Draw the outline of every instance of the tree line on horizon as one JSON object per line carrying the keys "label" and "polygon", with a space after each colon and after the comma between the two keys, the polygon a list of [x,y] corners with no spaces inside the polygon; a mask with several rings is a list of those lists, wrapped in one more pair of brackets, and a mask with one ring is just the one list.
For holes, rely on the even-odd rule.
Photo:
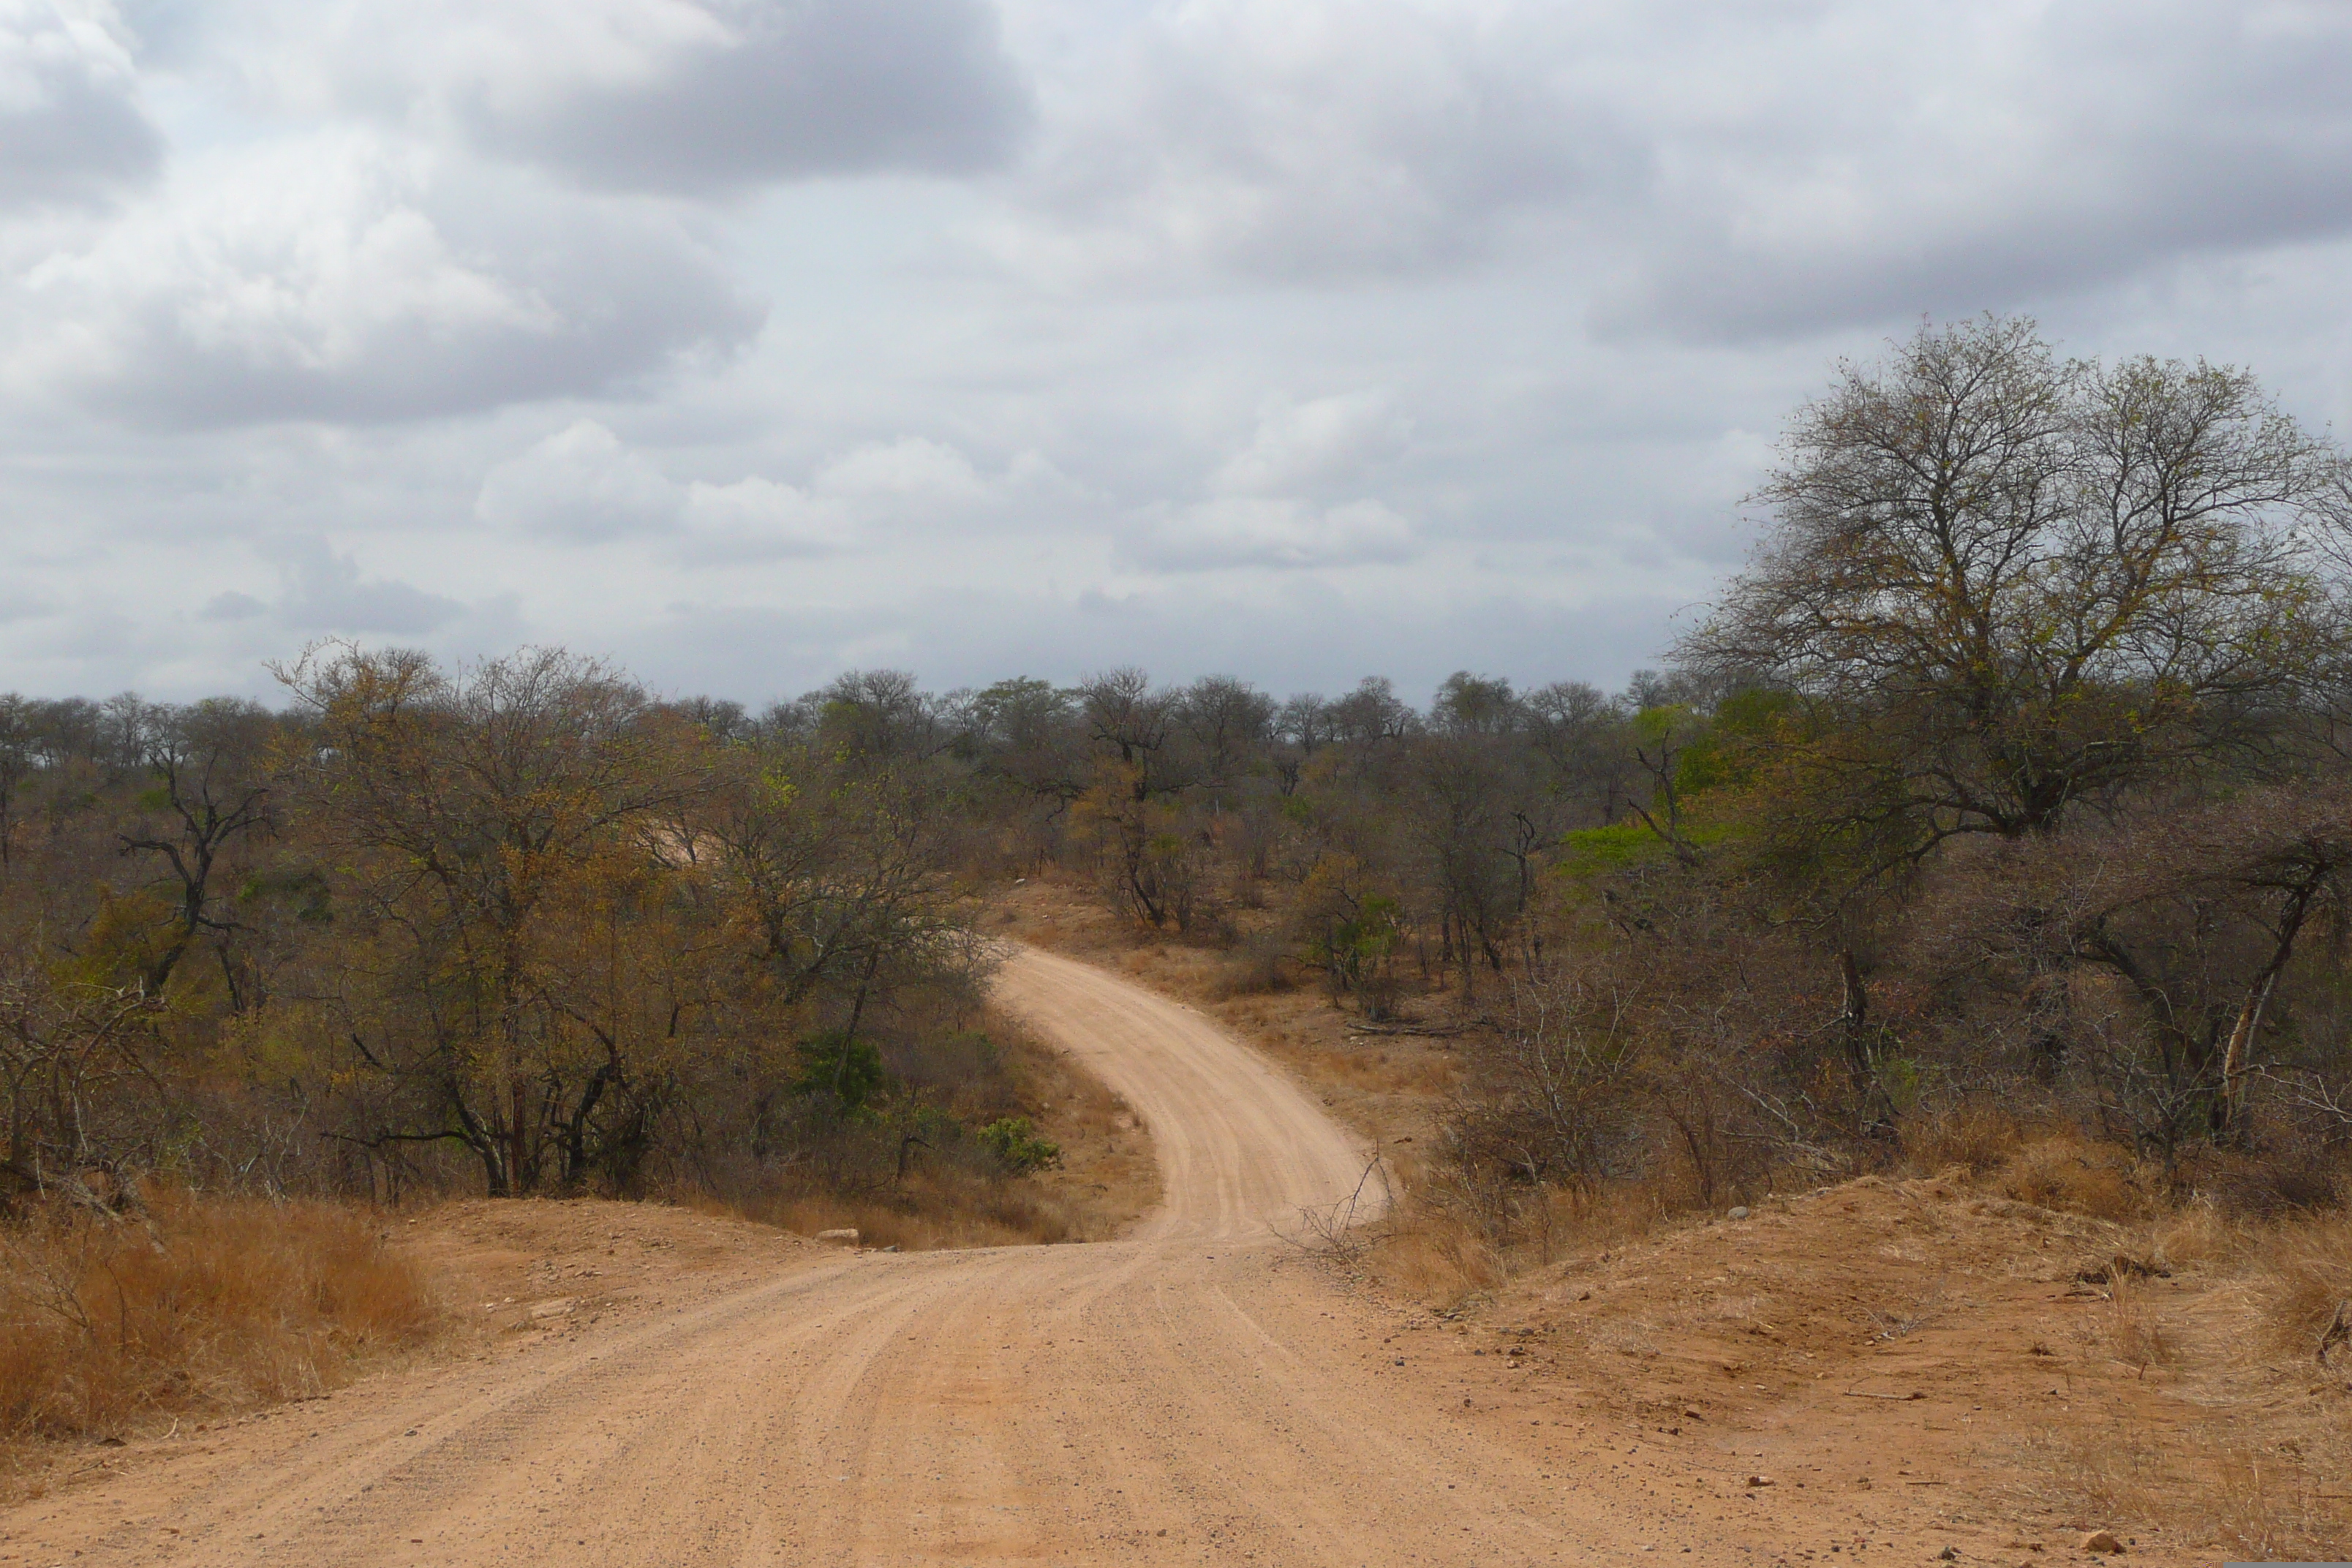
{"label": "tree line on horizon", "polygon": [[286,703],[0,700],[0,1053],[10,1108],[3,1179],[21,1191],[95,1168],[331,1193],[467,1184],[491,1194],[741,1184],[780,1169],[876,1182],[917,1158],[995,1159],[957,1098],[985,1068],[974,1024],[992,960],[975,916],[989,888],[1052,868],[1141,928],[1219,949],[1235,991],[1318,984],[1369,1026],[1458,1030],[1470,1076],[1447,1115],[1444,1154],[1457,1201],[1503,1236],[1542,1194],[1647,1174],[1706,1205],[1801,1171],[1853,1170],[1978,1114],[2055,1119],[2253,1205],[2335,1201],[2352,1125],[2352,1014],[2345,960],[2352,866],[2352,531],[2343,453],[2284,414],[2250,374],[2200,363],[2063,361],[2028,321],[1990,317],[1921,331],[1795,413],[1757,500],[1762,543],[1704,621],[1623,692],[1456,674],[1418,708],[1377,677],[1339,696],[1276,696],[1230,676],[1161,686],[1136,668],[935,695],[899,671],[860,671],[760,712],[718,699],[662,700],[599,661],[544,648],[450,669],[420,654],[328,644],[279,670]]}

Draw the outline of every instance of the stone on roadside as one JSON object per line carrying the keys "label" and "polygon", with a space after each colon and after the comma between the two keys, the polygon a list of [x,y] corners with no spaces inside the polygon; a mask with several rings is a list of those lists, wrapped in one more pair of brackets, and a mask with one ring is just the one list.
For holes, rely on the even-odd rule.
{"label": "stone on roadside", "polygon": [[2082,1542],[2082,1549],[2086,1552],[2099,1553],[2123,1553],[2126,1550],[2124,1542],[2111,1531],[2101,1530],[2086,1533]]}
{"label": "stone on roadside", "polygon": [[822,1230],[816,1233],[814,1239],[821,1242],[856,1247],[860,1242],[860,1231],[854,1226]]}
{"label": "stone on roadside", "polygon": [[1727,1217],[1734,1221],[1741,1221],[1747,1219],[1751,1211],[1745,1205],[1731,1207],[1727,1212]]}

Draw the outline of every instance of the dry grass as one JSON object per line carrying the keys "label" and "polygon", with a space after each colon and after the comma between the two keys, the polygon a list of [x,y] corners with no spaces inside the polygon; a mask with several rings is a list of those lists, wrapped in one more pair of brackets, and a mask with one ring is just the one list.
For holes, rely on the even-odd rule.
{"label": "dry grass", "polygon": [[2053,1130],[2022,1143],[1992,1177],[1992,1184],[2004,1197],[2042,1207],[2117,1222],[2151,1221],[2165,1211],[2151,1182],[2126,1150],[2092,1142],[2068,1131]]}
{"label": "dry grass", "polygon": [[1448,1308],[1494,1290],[1509,1278],[1506,1260],[1469,1226],[1443,1212],[1412,1205],[1381,1226],[1376,1245],[1367,1255],[1373,1276],[1401,1295]]}
{"label": "dry grass", "polygon": [[1903,1130],[1902,1144],[1906,1174],[1933,1175],[1958,1165],[1971,1176],[1984,1176],[2009,1163],[2032,1135],[2027,1126],[2004,1109],[1967,1102],[1911,1121]]}
{"label": "dry grass", "polygon": [[1395,1213],[1373,1228],[1375,1245],[1367,1252],[1368,1268],[1385,1286],[1402,1294],[1448,1309],[1493,1291],[1509,1281],[1574,1256],[1598,1254],[1650,1237],[1677,1220],[1649,1183],[1628,1182],[1586,1190],[1553,1188],[1511,1194],[1508,1225],[1497,1237],[1491,1196],[1485,1203],[1425,1173],[1402,1187],[1407,1195]]}
{"label": "dry grass", "polygon": [[862,1245],[908,1251],[1088,1240],[1088,1215],[1083,1209],[1025,1182],[960,1183],[914,1176],[890,1194],[865,1199],[817,1194],[781,1194],[728,1205],[728,1211],[806,1236],[835,1228],[856,1228]]}
{"label": "dry grass", "polygon": [[[2308,1364],[2315,1363],[2320,1341],[2346,1302],[2352,1302],[2352,1216],[2336,1214],[2276,1225],[2250,1239],[2245,1249],[2248,1270],[2254,1279],[2265,1347],[2273,1355]],[[2352,1344],[2333,1349],[2329,1362],[2347,1377],[2352,1377]]]}
{"label": "dry grass", "polygon": [[231,1409],[314,1394],[338,1384],[368,1354],[425,1342],[444,1320],[423,1268],[388,1245],[371,1214],[333,1205],[219,1198],[162,1191],[147,1194],[142,1212],[121,1218],[79,1209],[38,1211],[0,1231],[0,1434],[12,1440],[119,1436],[173,1415]]}
{"label": "dry grass", "polygon": [[2149,1259],[2169,1268],[2208,1271],[2236,1265],[2243,1258],[2246,1241],[2245,1228],[2228,1218],[2215,1203],[2196,1197],[2177,1209],[2158,1216],[2148,1227],[2146,1253]]}
{"label": "dry grass", "polygon": [[2339,1561],[2352,1541],[2352,1523],[2340,1497],[2325,1491],[2320,1481],[2290,1453],[2243,1437],[2199,1434],[2158,1443],[2126,1428],[2042,1436],[2029,1447],[2042,1458],[2064,1504],[2084,1517],[2123,1521],[2126,1529],[2158,1531],[2239,1561]]}
{"label": "dry grass", "polygon": [[2163,1321],[2159,1311],[2130,1273],[2118,1269],[2110,1271],[2106,1310],[2098,1327],[2105,1352],[2144,1379],[2151,1367],[2169,1367],[2177,1358],[2177,1348]]}

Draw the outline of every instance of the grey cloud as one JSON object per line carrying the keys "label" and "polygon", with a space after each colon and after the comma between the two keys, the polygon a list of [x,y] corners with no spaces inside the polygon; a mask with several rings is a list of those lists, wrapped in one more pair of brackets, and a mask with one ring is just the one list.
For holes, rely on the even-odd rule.
{"label": "grey cloud", "polygon": [[336,553],[321,540],[295,541],[286,546],[288,586],[275,611],[279,623],[297,632],[359,635],[415,636],[443,628],[468,613],[464,604],[398,581],[364,576],[353,557]]}
{"label": "grey cloud", "polygon": [[2352,230],[2352,136],[2339,141],[2333,161],[2273,160],[2265,174],[2252,177],[2206,149],[2184,149],[2165,167],[2116,166],[2084,180],[2083,186],[1989,195],[1977,212],[1937,219],[1888,206],[1845,243],[1758,245],[1720,224],[1670,226],[1597,298],[1591,321],[1604,338],[1659,332],[1702,342],[1802,337],[1856,324],[2026,306],[2171,268],[2186,259],[2325,239]]}
{"label": "grey cloud", "polygon": [[1394,0],[1325,0],[1286,6],[1218,0],[1157,13],[1068,89],[1081,106],[1061,125],[1025,194],[1038,216],[1115,268],[1155,268],[1171,258],[1285,280],[1419,272],[1489,255],[1498,224],[1516,214],[1596,197],[1638,178],[1643,149],[1558,80],[1558,53],[1541,6],[1446,9]]}
{"label": "grey cloud", "polygon": [[217,11],[218,0],[116,0],[116,9],[138,38],[142,59],[181,64],[198,54],[206,33],[206,16]]}
{"label": "grey cloud", "polygon": [[197,618],[204,621],[232,622],[249,620],[267,615],[269,607],[267,603],[250,595],[236,591],[226,591],[207,601],[198,612]]}
{"label": "grey cloud", "polygon": [[1008,158],[1029,117],[1025,89],[1001,49],[993,10],[981,0],[714,0],[708,7],[731,37],[677,51],[646,83],[564,94],[536,114],[509,114],[478,97],[462,107],[467,121],[484,147],[546,162],[591,184],[659,191],[713,191],[787,178],[897,171],[958,176],[994,167]]}
{"label": "grey cloud", "polygon": [[50,598],[38,593],[28,591],[20,586],[0,587],[0,626],[40,618],[56,613],[57,605]]}
{"label": "grey cloud", "polygon": [[1199,270],[1305,282],[1490,265],[1547,269],[1592,301],[1588,321],[1604,335],[1736,342],[2016,304],[2146,274],[2189,258],[2352,233],[2352,11],[2327,5],[2215,6],[2198,0],[2130,0],[1966,10],[1853,0],[1762,7],[1720,0],[1560,6],[1535,0],[1443,7],[1396,0],[1199,1],[1166,11],[1066,70],[1060,96],[1071,103],[1022,194],[1033,216],[1003,242],[1013,259],[1164,279]]}
{"label": "grey cloud", "polygon": [[1937,92],[1909,71],[1801,104],[1794,83],[1735,135],[1686,133],[1679,166],[1705,173],[1654,192],[1642,238],[1595,306],[1600,329],[1733,342],[2044,300],[2168,268],[2188,258],[2305,242],[2352,232],[2352,108],[2340,85],[2352,71],[2352,16],[2338,9],[2109,3],[2030,13],[1972,29],[1943,69],[1960,89]]}
{"label": "grey cloud", "polygon": [[1248,567],[1301,570],[1402,562],[1419,554],[1422,546],[1408,521],[1380,500],[1362,500],[1326,508],[1292,498],[1223,497],[1151,520],[1122,539],[1120,555],[1127,563],[1148,570],[1182,572]]}
{"label": "grey cloud", "polygon": [[138,102],[135,67],[106,6],[85,0],[64,0],[53,5],[12,0],[0,5],[0,206],[60,203],[78,205],[100,200],[151,179],[162,164],[163,141]]}
{"label": "grey cloud", "polygon": [[200,428],[293,419],[364,423],[451,415],[560,396],[625,393],[695,357],[725,357],[751,339],[764,319],[711,253],[661,215],[558,199],[499,180],[425,179],[403,152],[349,138],[330,137],[206,171],[202,182],[113,226],[85,253],[54,258],[13,299],[24,324],[16,359],[109,411],[145,423]]}
{"label": "grey cloud", "polygon": [[[548,168],[591,188],[691,195],[727,194],[783,180],[883,173],[962,176],[1003,165],[1034,119],[1028,86],[1003,47],[993,0],[671,0],[658,7],[635,0],[575,0],[561,6],[520,0],[413,0],[410,5],[352,10],[326,33],[340,99],[402,125],[437,116],[481,152]],[[266,51],[287,31],[309,32],[311,0],[247,0],[260,8],[247,30]],[[279,90],[299,100],[313,92],[315,61],[304,58],[277,70]]]}

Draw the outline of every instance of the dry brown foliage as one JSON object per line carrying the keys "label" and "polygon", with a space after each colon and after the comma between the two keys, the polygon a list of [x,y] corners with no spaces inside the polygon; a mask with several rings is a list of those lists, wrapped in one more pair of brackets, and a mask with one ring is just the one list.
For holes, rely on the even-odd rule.
{"label": "dry brown foliage", "polygon": [[1014,1176],[970,1159],[945,1159],[930,1149],[913,1151],[906,1174],[891,1182],[864,1188],[794,1179],[787,1171],[732,1193],[685,1192],[682,1199],[808,1236],[827,1229],[856,1228],[864,1246],[910,1250],[1108,1240],[1157,1203],[1160,1179],[1149,1136],[1130,1109],[1097,1079],[1034,1037],[1012,1016],[992,1007],[978,1017],[994,1053],[992,1069],[950,1107],[973,1126],[1010,1114],[1024,1117],[1062,1152],[1057,1163]]}
{"label": "dry brown foliage", "polygon": [[214,1197],[157,1189],[125,1215],[64,1207],[38,1210],[0,1230],[0,1434],[10,1439],[115,1436],[178,1414],[226,1410],[318,1394],[336,1385],[369,1355],[424,1343],[443,1320],[425,1269],[389,1244],[372,1212],[331,1204]]}

